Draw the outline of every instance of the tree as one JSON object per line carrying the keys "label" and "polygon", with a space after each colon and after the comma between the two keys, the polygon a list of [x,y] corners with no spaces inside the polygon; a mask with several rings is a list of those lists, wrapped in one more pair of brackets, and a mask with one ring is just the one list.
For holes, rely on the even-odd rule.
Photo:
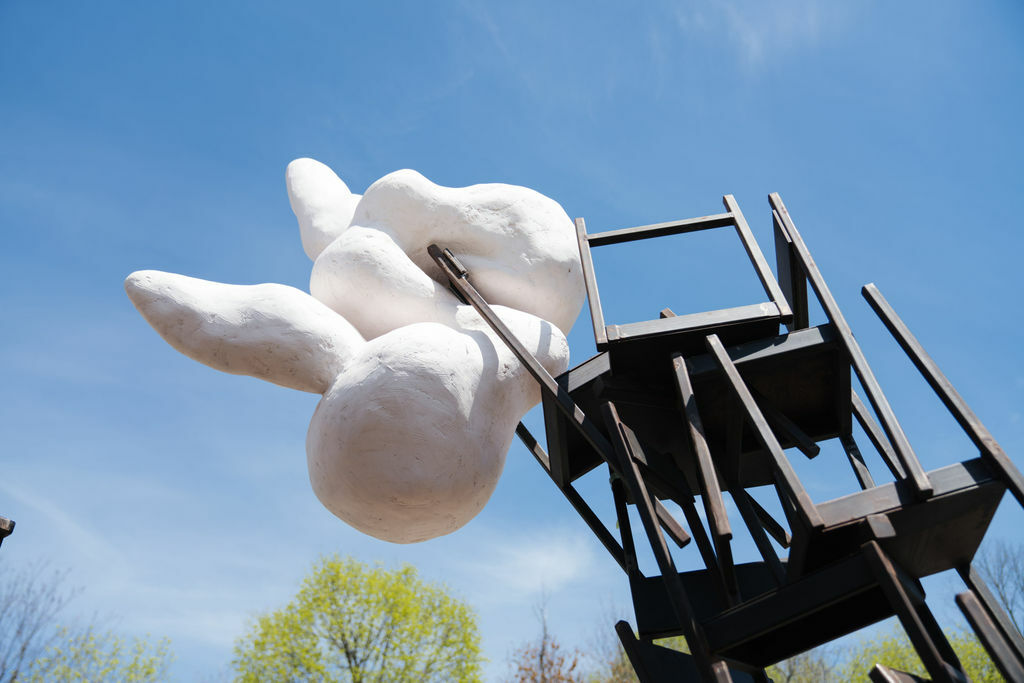
{"label": "tree", "polygon": [[1024,630],[1024,545],[1000,540],[984,548],[974,561],[974,565],[997,598],[1001,603],[1018,630]]}
{"label": "tree", "polygon": [[[926,670],[909,640],[900,629],[896,628],[891,632],[863,641],[860,646],[851,652],[840,670],[839,680],[866,680],[871,669],[878,663],[905,672],[927,677]],[[1004,680],[988,656],[982,645],[972,633],[963,630],[947,635],[968,676],[976,683],[996,683]]]}
{"label": "tree", "polygon": [[776,683],[831,683],[846,680],[839,677],[836,672],[836,656],[833,649],[826,647],[821,647],[797,655],[767,668],[767,675]]}
{"label": "tree", "polygon": [[154,683],[165,679],[172,656],[166,638],[153,646],[143,639],[135,638],[130,643],[108,631],[104,632],[89,627],[75,632],[65,628],[58,629],[57,643],[52,645],[29,669],[24,679],[30,683],[70,683],[74,681],[93,683]]}
{"label": "tree", "polygon": [[53,571],[49,573],[39,566],[28,567],[19,571],[4,566],[0,583],[0,683],[10,683],[24,675],[27,668],[50,647],[56,644],[58,636],[56,621],[61,611],[74,596],[75,592],[65,586],[66,572]]}
{"label": "tree", "polygon": [[474,612],[468,605],[451,596],[445,587],[419,579],[416,569],[408,564],[397,570],[368,566],[352,558],[342,559],[336,556],[317,561],[294,599],[284,607],[259,617],[248,633],[235,644],[233,663],[237,681],[311,681],[364,683],[476,681],[481,677],[480,638]]}
{"label": "tree", "polygon": [[550,632],[548,626],[545,594],[539,605],[535,607],[535,613],[541,625],[541,633],[536,641],[524,644],[512,653],[511,660],[514,671],[511,680],[515,683],[583,683],[584,679],[580,666],[581,654],[576,651],[563,651],[561,645]]}
{"label": "tree", "polygon": [[148,683],[163,679],[172,658],[167,640],[152,645],[143,639],[136,639],[129,645],[112,632],[100,630],[92,623],[77,627],[61,626],[59,622],[62,613],[78,592],[66,584],[67,572],[45,571],[40,566],[30,566],[19,570],[2,569],[0,587],[0,683],[66,681]]}

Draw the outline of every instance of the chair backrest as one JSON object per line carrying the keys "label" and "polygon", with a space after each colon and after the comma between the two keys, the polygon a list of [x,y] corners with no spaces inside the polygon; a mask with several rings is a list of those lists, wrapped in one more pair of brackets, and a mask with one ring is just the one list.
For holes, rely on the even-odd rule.
{"label": "chair backrest", "polygon": [[[624,358],[629,362],[627,348],[638,342],[660,337],[670,338],[674,350],[685,350],[690,336],[695,348],[702,348],[704,336],[715,332],[729,344],[769,336],[777,332],[779,324],[789,324],[794,317],[791,308],[733,196],[724,195],[725,213],[661,223],[587,234],[584,218],[576,218],[577,236],[596,346],[601,351],[610,350],[617,360]],[[767,301],[712,311],[663,316],[658,319],[622,324],[605,324],[591,251],[595,247],[706,230],[720,227],[734,227],[768,297]],[[647,342],[644,354],[649,359],[650,346]]]}

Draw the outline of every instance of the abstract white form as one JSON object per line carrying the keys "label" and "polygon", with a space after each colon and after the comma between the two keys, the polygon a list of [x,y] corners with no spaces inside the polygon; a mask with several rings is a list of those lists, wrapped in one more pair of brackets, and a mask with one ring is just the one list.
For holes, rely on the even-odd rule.
{"label": "abstract white form", "polygon": [[473,282],[510,329],[553,375],[568,367],[567,333],[580,310],[584,293],[573,224],[557,203],[527,188],[497,184],[452,188],[439,187],[412,170],[397,171],[375,182],[361,197],[352,193],[328,167],[308,158],[291,162],[286,177],[292,208],[299,222],[304,250],[314,262],[310,294],[280,284],[229,285],[155,271],[137,271],[124,284],[133,304],[164,339],[183,354],[225,372],[250,375],[292,388],[322,394],[307,434],[307,461],[312,487],[323,505],[350,525],[377,538],[400,543],[419,542],[454,531],[478,514],[495,488],[518,421],[540,398],[538,387],[522,365],[471,307],[461,304],[426,251],[431,242],[451,249],[468,268]]}

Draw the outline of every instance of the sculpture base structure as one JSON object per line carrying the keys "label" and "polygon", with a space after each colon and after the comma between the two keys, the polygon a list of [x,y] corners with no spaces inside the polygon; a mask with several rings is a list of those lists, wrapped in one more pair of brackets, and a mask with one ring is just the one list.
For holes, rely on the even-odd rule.
{"label": "sculpture base structure", "polygon": [[[866,285],[863,295],[980,451],[979,456],[929,472],[923,469],[851,331],[779,195],[771,196],[778,278],[772,272],[733,197],[724,197],[727,213],[588,235],[582,218],[575,222],[598,354],[554,379],[492,312],[456,255],[436,244],[428,251],[454,287],[510,348],[542,387],[548,454],[522,424],[516,432],[628,577],[638,632],[622,621],[615,628],[641,682],[767,680],[765,667],[886,618],[897,616],[934,681],[967,681],[961,665],[927,605],[920,578],[955,569],[968,587],[956,601],[1005,678],[1024,681],[1024,640],[970,563],[1006,489],[1024,506],[1024,478],[874,286]],[[677,316],[666,308],[656,320],[605,326],[590,252],[592,247],[721,227],[735,228],[769,300],[742,307]],[[821,504],[812,502],[787,458],[787,448],[814,459],[820,452],[819,442],[835,439],[841,444],[858,490]],[[572,483],[597,467],[607,467],[619,533],[609,530]],[[762,559],[737,565],[732,554],[732,524],[722,494],[728,492]],[[876,483],[853,433],[858,423],[894,481]],[[668,542],[680,548],[695,545],[703,569],[679,572]],[[775,520],[749,492],[766,485],[778,496],[785,519]],[[639,570],[634,537],[647,538],[659,571],[648,577]],[[820,303],[828,322],[809,326],[808,284]],[[684,635],[692,655],[656,646],[656,638]],[[909,675],[878,665],[870,676],[877,681],[915,680]],[[634,535],[628,507],[634,506],[644,528]],[[674,518],[662,501],[678,503],[686,525]],[[789,553],[779,558],[771,539]]]}

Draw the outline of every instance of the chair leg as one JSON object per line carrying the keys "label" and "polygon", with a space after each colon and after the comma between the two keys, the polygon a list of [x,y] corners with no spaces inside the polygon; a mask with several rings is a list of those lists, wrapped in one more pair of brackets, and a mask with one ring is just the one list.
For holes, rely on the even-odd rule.
{"label": "chair leg", "polygon": [[922,599],[913,595],[918,590],[904,580],[900,572],[876,542],[872,541],[861,546],[869,566],[906,632],[929,674],[936,683],[961,683],[968,680],[951,648]]}
{"label": "chair leg", "polygon": [[969,590],[956,596],[956,601],[964,615],[998,669],[1008,681],[1024,681],[1024,663],[1018,657],[1013,647],[1003,634],[982,605],[973,591]]}
{"label": "chair leg", "polygon": [[866,465],[858,447],[852,435],[845,435],[840,437],[840,441],[847,455],[849,462],[860,485],[863,490],[874,488],[875,483]]}
{"label": "chair leg", "polygon": [[888,303],[874,284],[868,284],[862,288],[862,294],[927,381],[994,469],[998,472],[1020,505],[1024,506],[1024,475],[1014,464],[967,404],[948,379]]}
{"label": "chair leg", "polygon": [[675,354],[672,359],[678,394],[694,454],[700,490],[720,570],[723,574],[723,580],[728,590],[727,600],[733,605],[738,602],[738,589],[732,557],[731,541],[732,533],[719,482],[719,476],[706,441],[702,422],[696,403],[685,359],[681,354]]}
{"label": "chair leg", "polygon": [[710,335],[706,339],[708,349],[726,378],[728,386],[745,413],[760,443],[771,456],[778,485],[795,504],[805,527],[809,530],[824,528],[824,523],[796,475],[763,415],[717,335]]}
{"label": "chair leg", "polygon": [[606,402],[602,407],[602,412],[612,443],[619,470],[627,489],[634,501],[666,587],[668,596],[693,655],[699,672],[704,679],[721,683],[733,683],[728,668],[722,660],[714,657],[710,651],[702,629],[695,617],[658,522],[650,494],[641,477],[625,432],[628,428],[622,423],[612,402]]}
{"label": "chair leg", "polygon": [[958,572],[964,582],[985,609],[989,616],[1000,629],[1004,637],[1014,649],[1018,658],[1024,662],[1024,638],[1009,616],[989,589],[986,583],[972,565],[965,565],[958,568]]}

